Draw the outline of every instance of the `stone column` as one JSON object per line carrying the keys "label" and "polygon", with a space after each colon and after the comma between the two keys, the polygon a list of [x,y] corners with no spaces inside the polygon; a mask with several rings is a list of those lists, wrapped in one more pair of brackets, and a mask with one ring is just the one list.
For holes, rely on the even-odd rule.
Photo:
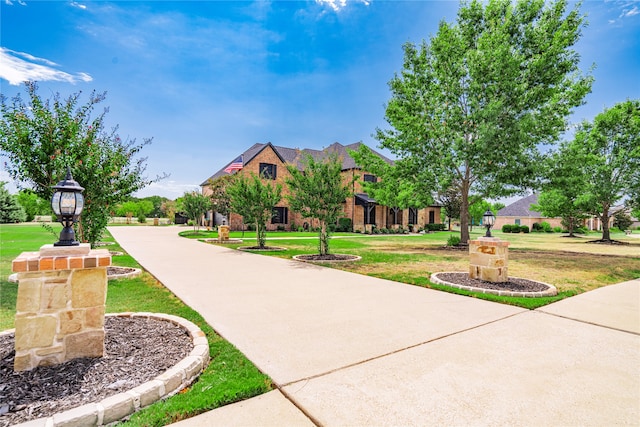
{"label": "stone column", "polygon": [[226,225],[220,225],[218,228],[218,239],[220,242],[229,240],[230,227]]}
{"label": "stone column", "polygon": [[107,266],[111,265],[111,255],[107,249],[91,250],[89,243],[78,246],[60,247],[44,245],[39,252],[24,252],[12,261],[12,270],[18,274],[18,291],[15,322],[15,350],[14,371],[29,370],[42,365],[53,365],[77,358],[86,357],[102,357],[104,353],[104,319],[107,288]]}
{"label": "stone column", "polygon": [[508,281],[508,249],[509,243],[493,237],[480,237],[479,239],[469,241],[470,264],[469,271],[470,278],[493,282],[504,282]]}

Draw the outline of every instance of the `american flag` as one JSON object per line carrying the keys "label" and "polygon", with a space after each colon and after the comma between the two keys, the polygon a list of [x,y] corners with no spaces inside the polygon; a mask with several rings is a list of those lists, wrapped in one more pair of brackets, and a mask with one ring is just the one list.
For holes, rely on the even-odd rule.
{"label": "american flag", "polygon": [[243,169],[243,160],[242,155],[237,158],[223,170],[227,173],[231,173],[235,171]]}

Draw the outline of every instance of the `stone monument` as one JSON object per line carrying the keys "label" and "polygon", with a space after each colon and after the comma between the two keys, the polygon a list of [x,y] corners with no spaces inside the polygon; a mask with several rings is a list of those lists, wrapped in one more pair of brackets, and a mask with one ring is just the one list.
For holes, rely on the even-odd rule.
{"label": "stone monument", "polygon": [[493,237],[481,237],[476,240],[469,241],[469,252],[470,256],[469,277],[473,279],[477,279],[492,282],[508,282],[508,250],[509,242]]}

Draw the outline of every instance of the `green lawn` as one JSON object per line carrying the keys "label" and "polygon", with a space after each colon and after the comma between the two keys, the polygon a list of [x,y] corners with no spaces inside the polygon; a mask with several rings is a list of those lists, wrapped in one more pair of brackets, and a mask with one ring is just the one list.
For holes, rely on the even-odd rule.
{"label": "green lawn", "polygon": [[[342,233],[331,240],[331,252],[358,255],[362,257],[362,261],[339,264],[324,263],[329,267],[396,281],[470,296],[533,309],[588,290],[640,277],[640,240],[617,233],[613,238],[623,241],[626,245],[606,245],[587,243],[600,237],[597,233],[573,239],[565,237],[560,233],[504,234],[499,231],[492,233],[497,237],[510,242],[509,255],[509,276],[522,277],[554,284],[560,293],[555,297],[533,298],[505,297],[459,290],[430,283],[429,278],[432,273],[444,271],[468,271],[468,252],[445,249],[446,242],[452,232],[440,232],[421,235],[367,235]],[[267,246],[287,247],[287,251],[264,251],[259,254],[290,259],[293,255],[317,253],[317,234],[308,233],[302,236],[284,233],[275,233],[267,238]],[[224,244],[225,247],[236,248],[250,244],[252,240],[246,239],[242,244]],[[189,235],[189,232],[182,232],[192,238],[216,238],[217,234],[209,233],[206,237]],[[478,238],[485,233],[477,228],[472,233],[472,238]]]}
{"label": "green lawn", "polygon": [[[107,312],[160,312],[180,316],[198,325],[206,335],[209,341],[211,362],[195,383],[186,390],[166,400],[161,401],[134,414],[126,424],[134,426],[163,426],[224,405],[261,394],[272,389],[271,380],[263,374],[242,354],[232,345],[220,337],[204,320],[200,315],[185,304],[147,273],[131,279],[110,280],[108,285]],[[51,234],[38,225],[4,225],[0,226],[0,242],[2,249],[0,261],[0,330],[13,328],[17,290],[17,284],[8,283],[7,278],[11,271],[11,262],[16,256],[25,251],[36,251],[44,244],[57,241]],[[113,257],[113,265],[140,267],[133,258],[126,254]],[[118,244],[108,246],[109,250],[124,251]],[[108,235],[104,241],[114,241]],[[56,231],[60,231],[60,226],[55,226]]]}

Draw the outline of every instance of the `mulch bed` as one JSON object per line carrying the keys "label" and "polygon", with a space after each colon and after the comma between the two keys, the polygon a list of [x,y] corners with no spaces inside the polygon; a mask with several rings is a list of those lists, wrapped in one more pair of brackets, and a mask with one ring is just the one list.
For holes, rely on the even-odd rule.
{"label": "mulch bed", "polygon": [[550,288],[542,283],[531,280],[518,278],[509,278],[508,282],[496,283],[470,278],[468,273],[438,273],[437,276],[441,280],[458,285],[468,286],[486,289],[516,292],[540,292],[548,290]]}
{"label": "mulch bed", "polygon": [[601,239],[597,240],[587,241],[587,243],[599,244],[614,245],[627,245],[630,243],[614,240],[608,240]]}
{"label": "mulch bed", "polygon": [[77,359],[55,366],[42,366],[29,371],[13,373],[14,349],[14,334],[0,334],[0,427],[6,427],[31,420],[49,416],[126,391],[151,380],[175,365],[189,354],[193,347],[192,340],[185,329],[168,321],[135,317],[129,318],[108,315],[105,319],[105,356],[101,358],[85,358]]}
{"label": "mulch bed", "polygon": [[110,267],[107,267],[107,274],[108,276],[119,275],[123,275],[135,271],[135,268],[129,267],[108,266]]}
{"label": "mulch bed", "polygon": [[354,255],[340,254],[328,254],[324,255],[316,254],[312,254],[308,255],[298,255],[296,259],[300,259],[308,261],[345,261],[356,260],[360,258]]}

